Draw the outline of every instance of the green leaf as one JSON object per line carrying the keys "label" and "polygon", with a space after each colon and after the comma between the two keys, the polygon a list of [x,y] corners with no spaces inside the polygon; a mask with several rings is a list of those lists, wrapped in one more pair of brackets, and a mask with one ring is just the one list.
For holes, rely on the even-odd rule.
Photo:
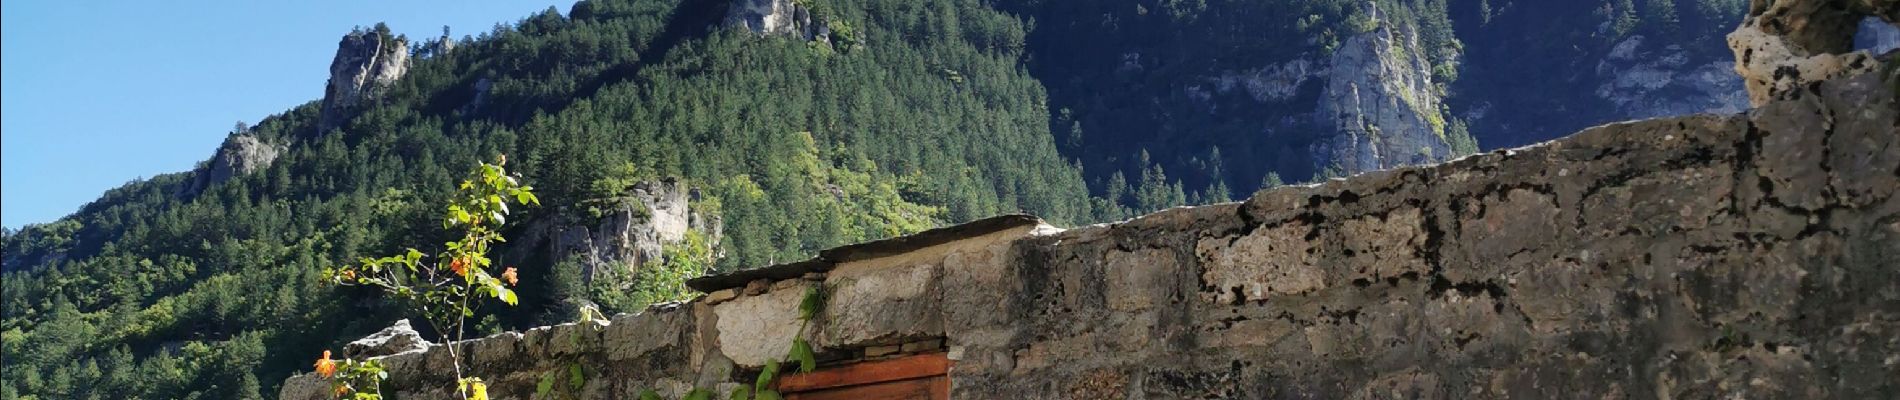
{"label": "green leaf", "polygon": [[777,392],[773,390],[760,390],[754,398],[756,400],[782,400],[782,396]]}
{"label": "green leaf", "polygon": [[755,392],[761,395],[769,389],[775,380],[779,367],[779,362],[776,360],[768,360],[766,364],[755,382]]}
{"label": "green leaf", "polygon": [[639,393],[638,398],[640,400],[662,400],[658,393],[651,389],[644,389]]}
{"label": "green leaf", "polygon": [[577,363],[570,363],[568,369],[570,374],[568,383],[570,388],[577,391],[581,389],[585,384],[585,379],[581,365]]}
{"label": "green leaf", "polygon": [[712,392],[702,389],[695,388],[682,397],[681,400],[711,400]]}
{"label": "green leaf", "polygon": [[542,378],[538,381],[536,392],[538,396],[546,398],[551,393],[554,381],[555,374],[551,372],[544,374]]}
{"label": "green leaf", "polygon": [[798,372],[803,373],[808,373],[814,371],[816,366],[815,354],[812,348],[808,342],[801,338],[795,338],[791,350],[790,358],[797,361],[799,364]]}
{"label": "green leaf", "polygon": [[824,294],[821,288],[822,284],[816,284],[807,288],[806,292],[799,306],[800,315],[800,319],[809,320],[821,313],[824,306]]}
{"label": "green leaf", "polygon": [[729,400],[749,400],[751,397],[751,392],[750,388],[740,386],[733,389],[729,396]]}

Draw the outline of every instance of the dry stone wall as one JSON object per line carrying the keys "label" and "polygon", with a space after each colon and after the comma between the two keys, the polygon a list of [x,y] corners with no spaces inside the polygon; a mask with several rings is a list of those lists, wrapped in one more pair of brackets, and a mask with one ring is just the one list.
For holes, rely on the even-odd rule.
{"label": "dry stone wall", "polygon": [[[1120,223],[1064,230],[1011,219],[829,251],[810,261],[703,281],[726,283],[695,302],[659,306],[600,325],[563,325],[457,343],[496,398],[531,398],[542,377],[579,366],[585,377],[580,398],[630,398],[645,388],[675,397],[696,386],[724,392],[751,377],[765,360],[784,355],[796,330],[797,301],[808,286],[824,285],[831,304],[807,334],[827,366],[914,352],[947,352],[953,398],[1893,398],[1900,395],[1900,140],[1894,88],[1878,74],[1870,73],[1803,86],[1746,114],[1689,116],[1600,126],[1547,144],[1482,154],[1439,165],[1382,171],[1319,184],[1266,190],[1241,203],[1169,210]],[[445,347],[386,357],[394,376],[385,389],[405,399],[451,398],[453,385]],[[285,399],[323,398],[324,380],[300,375],[285,384]]]}

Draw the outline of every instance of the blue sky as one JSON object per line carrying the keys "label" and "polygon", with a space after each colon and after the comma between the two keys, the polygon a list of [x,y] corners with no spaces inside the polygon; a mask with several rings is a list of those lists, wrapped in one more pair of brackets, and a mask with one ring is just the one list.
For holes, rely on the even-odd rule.
{"label": "blue sky", "polygon": [[574,0],[502,1],[498,0],[402,1],[335,0],[321,1],[81,1],[39,0],[0,2],[0,126],[0,223],[12,228],[55,220],[71,213],[109,189],[137,179],[186,170],[209,157],[236,122],[255,123],[262,118],[321,97],[336,43],[350,28],[385,22],[395,31],[416,38],[433,38],[448,24],[457,38],[489,30],[497,22],[509,23],[553,5],[564,14]]}

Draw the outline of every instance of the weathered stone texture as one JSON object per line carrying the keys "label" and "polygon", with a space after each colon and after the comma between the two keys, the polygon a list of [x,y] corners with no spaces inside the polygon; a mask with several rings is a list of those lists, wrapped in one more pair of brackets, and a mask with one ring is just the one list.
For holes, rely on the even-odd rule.
{"label": "weathered stone texture", "polygon": [[252,131],[238,131],[228,136],[214,155],[199,168],[192,171],[192,179],[189,184],[180,188],[179,195],[187,197],[196,196],[214,186],[234,178],[254,173],[270,166],[284,149],[280,146],[267,143],[259,138]]}
{"label": "weathered stone texture", "polygon": [[[675,396],[695,386],[725,390],[750,378],[765,359],[782,356],[797,330],[796,307],[808,284],[825,285],[832,305],[808,330],[826,365],[904,353],[948,351],[955,398],[1895,398],[1900,390],[1900,125],[1900,103],[1878,73],[1813,84],[1744,115],[1682,117],[1600,126],[1548,144],[1476,155],[1441,165],[1374,172],[1347,179],[1260,192],[1244,203],[1167,210],[1130,221],[1065,230],[1023,224],[903,252],[849,260],[751,293],[724,286],[715,298],[618,317],[607,327],[564,325],[458,344],[500,398],[527,398],[541,375],[575,363],[587,372],[584,398],[626,398],[646,387]],[[443,347],[388,358],[396,377],[387,385],[407,399],[446,398],[452,383]],[[306,375],[284,385],[286,399],[316,398],[323,387]]]}
{"label": "weathered stone texture", "polygon": [[1883,62],[1867,51],[1852,51],[1856,33],[1868,18],[1877,18],[1889,24],[1900,24],[1900,0],[1753,0],[1741,26],[1727,36],[1728,45],[1736,55],[1735,71],[1742,76],[1752,104],[1759,106],[1802,90],[1811,83],[1881,70]]}
{"label": "weathered stone texture", "polygon": [[[1311,149],[1317,162],[1348,174],[1442,161],[1453,155],[1447,140],[1445,122],[1440,110],[1442,100],[1432,76],[1432,63],[1424,56],[1415,27],[1405,24],[1382,24],[1373,30],[1348,36],[1332,53],[1328,62],[1328,75],[1315,113],[1316,123],[1331,130],[1331,135],[1314,143]],[[1371,6],[1372,19],[1378,20],[1381,9]]]}
{"label": "weathered stone texture", "polygon": [[384,92],[407,72],[409,55],[408,43],[405,37],[391,35],[388,30],[380,26],[375,29],[357,29],[346,35],[339,41],[337,52],[330,66],[330,74],[322,104],[317,131],[321,133],[343,126],[365,102],[380,98]]}
{"label": "weathered stone texture", "polygon": [[651,264],[665,261],[665,246],[685,243],[689,233],[698,233],[710,249],[718,249],[723,227],[722,219],[694,209],[699,192],[683,181],[673,178],[637,181],[622,189],[618,196],[589,200],[594,211],[582,211],[583,207],[565,208],[553,218],[538,219],[530,225],[520,243],[545,249],[546,259],[512,261],[553,263],[571,260],[579,265],[583,281],[635,274]]}
{"label": "weathered stone texture", "polygon": [[356,359],[385,356],[404,353],[426,351],[430,345],[411,325],[408,319],[398,321],[393,325],[367,337],[346,344],[343,353],[344,357]]}

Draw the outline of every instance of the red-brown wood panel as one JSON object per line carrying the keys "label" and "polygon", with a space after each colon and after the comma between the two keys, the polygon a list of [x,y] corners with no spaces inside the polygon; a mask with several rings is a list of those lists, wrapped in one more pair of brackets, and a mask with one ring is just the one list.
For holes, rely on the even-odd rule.
{"label": "red-brown wood panel", "polygon": [[803,399],[808,400],[857,399],[877,400],[888,399],[948,399],[950,382],[947,374],[950,362],[944,353],[933,353],[886,360],[863,362],[801,374],[793,374],[782,377],[777,384],[778,390],[789,400]]}

